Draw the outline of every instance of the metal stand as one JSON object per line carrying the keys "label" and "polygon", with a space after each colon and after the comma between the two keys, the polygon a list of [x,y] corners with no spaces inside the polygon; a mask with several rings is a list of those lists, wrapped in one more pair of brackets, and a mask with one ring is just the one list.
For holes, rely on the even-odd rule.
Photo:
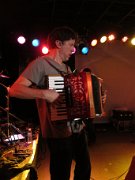
{"label": "metal stand", "polygon": [[10,122],[10,116],[11,116],[20,121],[23,122],[23,121],[14,115],[9,112],[9,107],[10,109],[9,104],[10,104],[9,99],[9,87],[7,87],[1,83],[0,84],[0,85],[4,87],[7,91],[7,94],[6,99],[7,99],[6,103],[7,107],[5,108],[4,108],[0,106],[0,110],[1,108],[5,113],[6,111],[7,117],[7,122],[3,124],[0,125],[1,137],[2,140],[3,138],[3,141],[10,142],[22,139],[25,139],[25,137],[21,131],[11,123]]}

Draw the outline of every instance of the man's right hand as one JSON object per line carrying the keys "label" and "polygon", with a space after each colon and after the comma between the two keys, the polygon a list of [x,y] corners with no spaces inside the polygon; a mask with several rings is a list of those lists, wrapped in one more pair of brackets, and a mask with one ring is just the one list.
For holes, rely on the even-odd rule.
{"label": "man's right hand", "polygon": [[51,89],[47,89],[49,90],[42,90],[43,95],[45,100],[50,103],[53,103],[58,100],[60,95],[59,96],[59,92],[58,94],[55,90]]}

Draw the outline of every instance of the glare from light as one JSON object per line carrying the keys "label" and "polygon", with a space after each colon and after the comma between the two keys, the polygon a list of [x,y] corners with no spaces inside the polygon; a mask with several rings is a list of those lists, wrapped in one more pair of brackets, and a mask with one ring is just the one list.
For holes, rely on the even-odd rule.
{"label": "glare from light", "polygon": [[125,35],[122,39],[122,42],[126,42],[128,39],[127,35],[126,37]]}
{"label": "glare from light", "polygon": [[107,40],[107,36],[102,36],[100,39],[101,44],[102,43],[105,43]]}
{"label": "glare from light", "polygon": [[26,41],[25,37],[23,36],[21,36],[17,38],[18,43],[20,44],[24,44]]}
{"label": "glare from light", "polygon": [[131,44],[134,45],[135,45],[135,38],[132,38],[131,40]]}
{"label": "glare from light", "polygon": [[73,54],[75,54],[76,50],[75,46],[74,49],[72,53]]}
{"label": "glare from light", "polygon": [[[33,163],[37,150],[37,148],[39,140],[39,136],[37,134],[37,137],[34,141],[33,139],[32,146],[32,153],[28,160],[28,164],[31,165]],[[29,169],[24,171],[23,172],[22,177],[25,177],[22,179],[29,179],[27,178],[29,174],[30,169],[29,171]]]}
{"label": "glare from light", "polygon": [[78,47],[79,51],[81,54],[86,55],[88,53],[89,49],[86,43],[82,42],[81,42]]}
{"label": "glare from light", "polygon": [[40,43],[41,42],[37,39],[33,39],[35,40],[32,40],[32,44],[34,47],[38,47]]}
{"label": "glare from light", "polygon": [[81,51],[83,53],[81,54],[85,54],[84,55],[88,53],[89,50],[88,47],[83,47]]}
{"label": "glare from light", "polygon": [[112,34],[108,36],[109,41],[111,41],[115,39],[115,36]]}
{"label": "glare from light", "polygon": [[49,50],[45,45],[42,49],[42,53],[44,54],[48,54]]}
{"label": "glare from light", "polygon": [[91,45],[92,46],[96,46],[97,44],[97,39],[93,39],[95,40],[92,40]]}

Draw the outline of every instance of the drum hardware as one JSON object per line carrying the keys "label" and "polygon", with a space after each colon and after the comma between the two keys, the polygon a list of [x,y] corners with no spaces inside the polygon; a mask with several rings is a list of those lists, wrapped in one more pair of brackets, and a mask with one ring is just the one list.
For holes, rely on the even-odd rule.
{"label": "drum hardware", "polygon": [[[21,131],[11,123],[10,122],[10,116],[20,121],[21,122],[23,122],[23,120],[22,120],[11,113],[9,111],[9,88],[11,88],[4,85],[5,84],[0,83],[1,87],[2,86],[6,89],[7,93],[6,97],[7,101],[7,103],[6,101],[7,106],[8,107],[4,108],[0,106],[0,109],[4,111],[5,113],[6,111],[7,117],[7,122],[3,124],[0,124],[0,133],[1,131],[0,135],[1,143],[2,141],[5,142],[6,144],[8,143],[10,144],[14,142],[12,141],[22,140],[20,139],[25,139],[25,137]],[[1,72],[0,75],[1,77]]]}
{"label": "drum hardware", "polygon": [[0,77],[3,78],[10,78],[10,77],[3,74],[0,74]]}
{"label": "drum hardware", "polygon": [[11,78],[8,76],[3,74],[3,69],[0,73],[0,77],[3,78]]}

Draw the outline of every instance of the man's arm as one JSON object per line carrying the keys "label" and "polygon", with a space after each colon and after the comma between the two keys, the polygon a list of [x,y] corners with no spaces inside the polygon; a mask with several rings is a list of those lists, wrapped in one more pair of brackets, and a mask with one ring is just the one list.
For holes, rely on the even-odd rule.
{"label": "man's arm", "polygon": [[26,77],[20,76],[11,87],[10,89],[9,87],[9,95],[12,97],[14,97],[22,99],[38,99],[36,98],[44,99],[49,102],[51,103],[57,100],[59,96],[59,95],[55,90],[39,89],[35,89],[30,87],[32,84],[32,82],[25,78]]}

